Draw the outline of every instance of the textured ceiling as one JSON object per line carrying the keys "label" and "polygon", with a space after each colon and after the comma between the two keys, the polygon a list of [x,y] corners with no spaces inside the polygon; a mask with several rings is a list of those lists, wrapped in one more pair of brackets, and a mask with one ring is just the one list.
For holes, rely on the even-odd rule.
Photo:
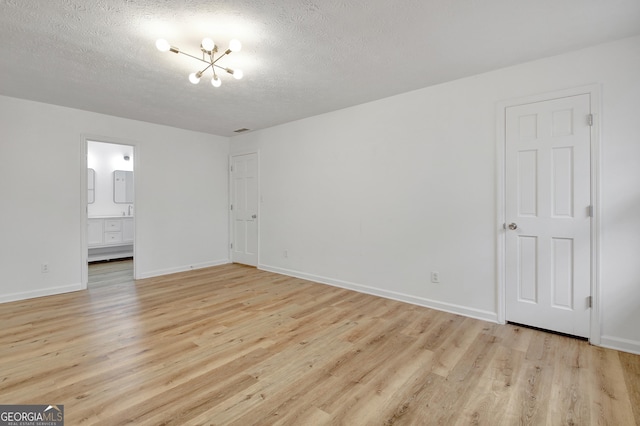
{"label": "textured ceiling", "polygon": [[[443,82],[640,33],[640,0],[197,0],[0,0],[0,94],[227,136],[239,128],[260,129]],[[222,88],[213,88],[205,77],[198,85],[189,84],[187,76],[201,65],[187,56],[158,52],[154,40],[164,38],[187,53],[199,54],[200,40],[207,35],[224,48],[233,37],[242,40],[243,50],[221,60],[222,65],[243,69],[245,78],[238,81],[225,73]]]}

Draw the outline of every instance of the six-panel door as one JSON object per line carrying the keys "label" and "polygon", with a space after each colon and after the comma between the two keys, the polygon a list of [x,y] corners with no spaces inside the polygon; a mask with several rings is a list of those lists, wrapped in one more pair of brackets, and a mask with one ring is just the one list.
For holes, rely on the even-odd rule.
{"label": "six-panel door", "polygon": [[591,286],[591,225],[590,209],[591,155],[590,98],[587,94],[510,107],[506,108],[506,218],[507,222],[506,233],[506,320],[588,338],[590,328],[588,299]]}

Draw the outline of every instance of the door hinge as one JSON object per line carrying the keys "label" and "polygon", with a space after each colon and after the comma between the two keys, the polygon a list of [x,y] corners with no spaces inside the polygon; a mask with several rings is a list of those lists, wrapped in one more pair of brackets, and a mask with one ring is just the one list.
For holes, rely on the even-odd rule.
{"label": "door hinge", "polygon": [[230,166],[230,171],[233,172],[233,165]]}
{"label": "door hinge", "polygon": [[230,246],[231,249],[233,249],[233,243],[231,243]]}
{"label": "door hinge", "polygon": [[594,210],[593,205],[589,205],[591,206],[588,206],[588,213],[589,217],[594,217]]}
{"label": "door hinge", "polygon": [[593,302],[592,296],[588,296],[587,299],[587,304],[588,308],[592,308]]}
{"label": "door hinge", "polygon": [[593,126],[593,114],[588,114],[587,117],[587,122],[589,126]]}
{"label": "door hinge", "polygon": [[233,210],[233,204],[230,205],[230,210]]}

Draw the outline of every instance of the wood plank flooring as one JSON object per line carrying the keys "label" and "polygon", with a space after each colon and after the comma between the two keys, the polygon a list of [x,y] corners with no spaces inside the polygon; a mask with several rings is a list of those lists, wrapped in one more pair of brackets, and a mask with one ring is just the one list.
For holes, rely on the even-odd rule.
{"label": "wood plank flooring", "polygon": [[515,326],[494,324],[235,265],[226,265],[150,279],[97,286],[85,291],[0,305],[0,404],[64,404],[67,425],[389,425],[640,425],[640,356],[590,346],[587,342]]}

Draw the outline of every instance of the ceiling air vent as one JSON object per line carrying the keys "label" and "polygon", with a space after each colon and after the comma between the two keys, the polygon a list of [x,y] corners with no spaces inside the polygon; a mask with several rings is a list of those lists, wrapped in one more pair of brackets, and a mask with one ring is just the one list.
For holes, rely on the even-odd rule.
{"label": "ceiling air vent", "polygon": [[242,128],[234,130],[235,133],[241,133],[251,130],[246,128],[245,128]]}

